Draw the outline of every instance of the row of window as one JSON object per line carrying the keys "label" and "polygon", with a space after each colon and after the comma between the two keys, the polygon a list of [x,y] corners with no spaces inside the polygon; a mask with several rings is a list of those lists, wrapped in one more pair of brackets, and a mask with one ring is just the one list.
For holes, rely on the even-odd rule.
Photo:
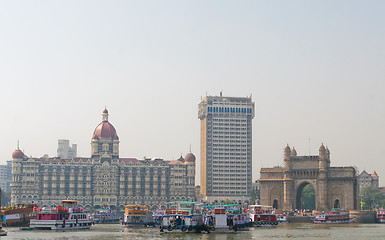
{"label": "row of window", "polygon": [[243,108],[225,107],[208,107],[208,112],[217,112],[234,113],[252,113],[252,108]]}

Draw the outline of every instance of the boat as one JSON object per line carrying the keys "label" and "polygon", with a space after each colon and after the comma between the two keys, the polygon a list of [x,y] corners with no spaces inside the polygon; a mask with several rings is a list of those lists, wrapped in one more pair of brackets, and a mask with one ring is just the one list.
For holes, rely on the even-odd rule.
{"label": "boat", "polygon": [[31,217],[33,213],[33,209],[34,205],[32,204],[17,204],[11,208],[9,207],[3,207],[1,210],[2,220],[4,224],[8,227],[25,227],[29,225]]}
{"label": "boat", "polygon": [[91,214],[91,218],[95,224],[108,224],[119,223],[120,221],[120,220],[119,216],[115,210],[99,209],[98,209],[93,213]]}
{"label": "boat", "polygon": [[196,202],[188,201],[182,201],[177,203],[173,206],[165,210],[160,227],[160,232],[165,233],[184,233],[195,232],[199,233],[203,231],[209,232],[209,229],[203,223],[202,213],[200,207],[199,209]]}
{"label": "boat", "polygon": [[278,222],[281,223],[287,222],[286,214],[284,213],[276,213],[276,217]]}
{"label": "boat", "polygon": [[237,204],[223,204],[221,205],[207,205],[203,207],[205,215],[204,220],[205,225],[208,226],[211,232],[220,233],[233,233],[239,231],[247,230],[251,224],[250,219],[248,213],[244,212]]}
{"label": "boat", "polygon": [[30,220],[30,227],[35,229],[44,230],[65,230],[72,229],[89,229],[93,223],[93,222],[88,213],[85,212],[81,209],[76,207],[77,201],[71,200],[61,200],[62,206],[56,206],[56,208],[47,208],[39,209],[36,213],[36,218]]}
{"label": "boat", "polygon": [[141,205],[126,205],[125,209],[124,218],[122,224],[127,226],[130,227],[146,227],[151,223],[150,219],[151,217],[147,206]]}
{"label": "boat", "polygon": [[6,228],[5,230],[1,225],[0,228],[0,236],[7,236],[8,232]]}
{"label": "boat", "polygon": [[258,226],[269,227],[278,225],[278,222],[277,217],[274,210],[272,206],[262,205],[249,205],[249,216],[254,226]]}
{"label": "boat", "polygon": [[326,214],[321,214],[311,218],[314,224],[315,223],[324,223],[329,224],[334,223],[332,224],[341,223],[350,223],[352,222],[354,218],[349,217],[349,214],[344,210],[337,208],[333,208],[332,211]]}
{"label": "boat", "polygon": [[161,223],[163,222],[163,218],[165,211],[163,210],[157,210],[152,213],[152,222],[154,227],[160,227]]}
{"label": "boat", "polygon": [[385,210],[383,209],[379,210],[376,212],[376,221],[379,223],[385,223]]}

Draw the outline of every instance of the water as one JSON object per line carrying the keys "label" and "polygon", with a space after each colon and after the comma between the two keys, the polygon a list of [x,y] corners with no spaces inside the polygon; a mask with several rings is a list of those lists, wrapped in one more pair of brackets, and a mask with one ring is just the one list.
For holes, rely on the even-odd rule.
{"label": "water", "polygon": [[207,234],[192,234],[160,233],[158,228],[128,228],[118,224],[100,224],[92,226],[90,230],[68,231],[23,231],[16,228],[8,228],[8,236],[0,238],[9,239],[56,239],[60,240],[85,239],[106,240],[127,239],[170,239],[175,240],[180,239],[197,240],[195,239],[210,240],[232,240],[239,239],[243,240],[252,239],[264,240],[281,239],[304,239],[309,240],[318,239],[359,240],[366,239],[370,240],[375,239],[385,239],[385,224],[332,224],[322,225],[307,223],[305,224],[281,224],[273,228],[253,228],[248,231],[240,232],[233,234],[217,234],[213,233]]}

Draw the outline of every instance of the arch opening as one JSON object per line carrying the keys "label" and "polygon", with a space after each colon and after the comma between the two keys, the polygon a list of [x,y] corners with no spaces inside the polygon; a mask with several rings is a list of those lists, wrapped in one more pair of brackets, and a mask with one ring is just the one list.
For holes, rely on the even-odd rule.
{"label": "arch opening", "polygon": [[340,208],[340,200],[338,199],[337,198],[334,202],[334,203],[333,207],[336,208]]}
{"label": "arch opening", "polygon": [[311,211],[315,209],[315,190],[311,183],[305,182],[298,187],[298,188],[296,196],[296,209],[300,209],[298,210],[304,209],[309,210]]}
{"label": "arch opening", "polygon": [[276,198],[273,202],[273,207],[274,209],[278,209],[279,207],[278,201]]}

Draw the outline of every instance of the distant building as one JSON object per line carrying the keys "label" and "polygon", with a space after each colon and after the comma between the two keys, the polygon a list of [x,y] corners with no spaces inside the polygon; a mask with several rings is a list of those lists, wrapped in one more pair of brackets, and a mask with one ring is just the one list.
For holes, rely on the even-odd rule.
{"label": "distant building", "polygon": [[252,189],[252,120],[254,117],[254,103],[250,97],[223,97],[221,92],[220,96],[206,96],[199,104],[199,109],[198,116],[201,121],[201,190],[204,200],[209,202],[227,200],[236,200],[249,199]]}
{"label": "distant building", "polygon": [[165,207],[168,202],[183,200],[195,201],[195,155],[190,152],[184,157],[171,161],[156,158],[140,160],[133,158],[119,158],[119,138],[115,129],[108,119],[108,112],[105,108],[102,115],[104,120],[95,128],[91,142],[91,158],[75,158],[71,159],[61,158],[29,158],[19,148],[12,153],[12,172],[13,176],[11,198],[12,204],[19,203],[35,203],[42,207],[49,207],[54,206],[64,199],[77,200],[80,207],[89,210],[93,208],[108,208],[123,211],[126,204],[144,204],[153,209],[157,207]]}
{"label": "distant building", "polygon": [[362,188],[368,187],[379,188],[379,177],[375,171],[374,170],[372,174],[367,173],[364,169],[358,177],[359,190],[364,189]]}
{"label": "distant building", "polygon": [[6,163],[8,164],[4,165],[0,165],[0,188],[5,192],[11,192],[10,184],[12,180],[12,161],[7,161]]}
{"label": "distant building", "polygon": [[77,157],[77,144],[72,144],[72,147],[69,146],[69,140],[61,139],[59,140],[58,141],[58,150],[57,148],[58,157],[62,159],[72,159]]}

